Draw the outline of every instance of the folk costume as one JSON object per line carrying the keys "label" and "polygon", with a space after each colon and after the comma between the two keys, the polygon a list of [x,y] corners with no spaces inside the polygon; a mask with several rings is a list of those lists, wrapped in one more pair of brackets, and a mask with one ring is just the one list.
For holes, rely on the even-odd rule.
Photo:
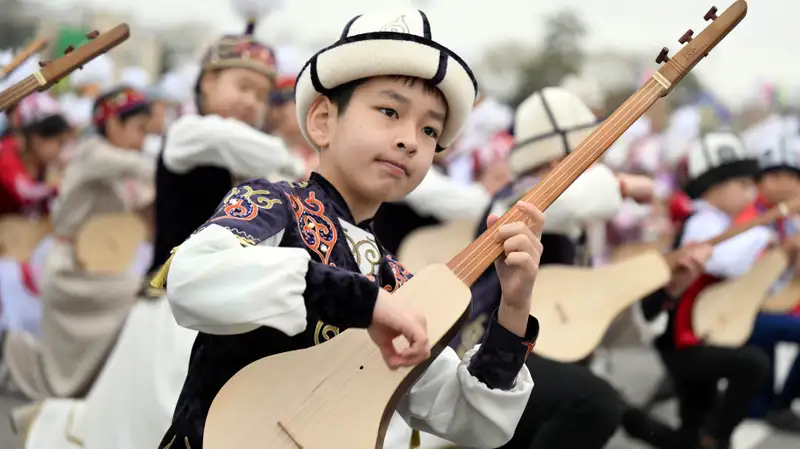
{"label": "folk costume", "polygon": [[[263,177],[278,171],[287,172],[298,178],[304,173],[303,164],[289,152],[282,141],[238,120],[202,113],[203,104],[197,104],[201,115],[187,114],[176,120],[168,130],[157,164],[156,185],[156,236],[152,271],[156,271],[168,259],[172,249],[178,246],[213,214],[220,200],[238,180]],[[198,77],[195,92],[200,103],[200,80],[206,72],[231,68],[247,68],[271,77],[275,74],[275,61],[271,50],[253,39],[250,34],[225,36],[212,45],[204,56],[201,72]]]}
{"label": "folk costume", "polygon": [[[795,357],[781,391],[776,393],[775,375],[768,377],[762,392],[751,409],[751,417],[766,417],[767,422],[782,429],[800,433],[800,419],[791,410],[792,402],[800,397],[800,357]],[[775,366],[777,344],[781,342],[800,344],[800,305],[792,313],[782,314],[762,312],[758,314],[749,343],[763,349]],[[757,148],[759,152],[760,177],[780,171],[800,178],[800,136],[787,133],[782,133],[767,140],[762,140]],[[781,240],[796,236],[800,228],[797,216],[778,219],[771,227]],[[795,278],[795,268],[792,264],[771,291],[777,293]],[[754,205],[756,214],[762,214],[773,207],[763,196],[758,196]]]}
{"label": "folk costume", "polygon": [[[174,253],[167,278],[167,295],[178,323],[199,331],[191,356],[189,370],[171,426],[159,447],[202,449],[203,426],[212,400],[225,382],[239,370],[259,358],[316,345],[336,336],[344,328],[369,326],[378,289],[395,290],[411,276],[374,238],[368,221],[356,224],[341,195],[326,179],[315,173],[307,183],[274,183],[256,179],[235,187],[225,198],[211,218]],[[400,403],[397,412],[410,426],[471,447],[494,448],[509,440],[532,389],[530,374],[523,366],[528,343],[538,330],[538,323],[531,317],[525,340],[503,328],[493,317],[484,343],[470,351],[462,362],[449,348],[438,357]],[[399,12],[383,11],[356,16],[346,26],[339,41],[315,54],[299,74],[296,92],[298,121],[307,139],[306,118],[313,101],[341,83],[386,74],[430,79],[438,85],[448,104],[448,116],[438,143],[443,147],[452,144],[466,121],[477,91],[473,73],[458,56],[431,39],[431,23],[421,11]],[[385,441],[409,441],[411,429],[394,426]]]}
{"label": "folk costume", "polygon": [[[646,299],[645,314],[651,314],[660,307],[668,311],[668,322],[665,332],[655,340],[655,345],[674,383],[679,402],[680,428],[676,447],[699,447],[700,435],[708,435],[718,442],[716,447],[728,448],[733,431],[747,415],[748,408],[769,371],[768,361],[762,351],[753,347],[729,348],[705,344],[692,330],[692,310],[697,297],[703,289],[723,279],[742,275],[750,269],[771,240],[771,233],[766,227],[756,227],[715,246],[710,260],[706,263],[705,272],[674,302],[663,289]],[[674,247],[678,248],[692,242],[701,242],[720,234],[733,224],[733,218],[703,199],[703,194],[713,186],[732,179],[754,177],[758,171],[757,161],[747,158],[740,140],[732,133],[717,132],[705,135],[690,146],[688,157],[689,182],[683,188],[694,201],[692,215],[684,222],[675,239]],[[728,383],[719,403],[717,389],[719,380],[725,378]]]}
{"label": "folk costume", "polygon": [[[504,448],[602,448],[618,428],[626,407],[619,395],[610,385],[582,365],[561,363],[534,354],[528,357],[527,364],[532,373],[536,373],[537,386],[534,390],[513,439]],[[598,126],[596,115],[574,94],[562,88],[546,88],[526,99],[518,108],[515,118],[515,146],[510,155],[511,168],[516,177],[515,181],[495,196],[476,233],[483,233],[489,213],[501,215],[517,202],[520,196],[539,181],[532,173],[551,162],[565,156]],[[541,240],[544,247],[541,264],[578,265],[578,240],[586,223],[592,220],[608,220],[614,216],[622,201],[619,183],[613,173],[599,163],[580,176],[545,212],[545,225]],[[460,353],[484,336],[492,311],[501,302],[501,288],[495,268],[491,266],[473,286],[473,316],[457,340],[450,344]],[[575,422],[582,422],[581,432],[575,432]]]}
{"label": "folk costume", "polygon": [[[75,236],[86,222],[98,214],[135,211],[152,201],[153,163],[138,152],[113,147],[106,139],[98,136],[83,141],[65,170],[52,220],[54,237],[46,258],[40,282],[42,307],[41,334],[37,337],[21,331],[12,331],[7,334],[4,346],[4,357],[16,386],[29,398],[70,397],[85,394],[97,375],[114,343],[139,289],[143,273],[126,272],[120,275],[89,273],[82,268],[76,258]],[[108,118],[125,112],[150,108],[144,96],[133,90],[127,89],[96,105],[93,115],[95,126],[100,127]]]}

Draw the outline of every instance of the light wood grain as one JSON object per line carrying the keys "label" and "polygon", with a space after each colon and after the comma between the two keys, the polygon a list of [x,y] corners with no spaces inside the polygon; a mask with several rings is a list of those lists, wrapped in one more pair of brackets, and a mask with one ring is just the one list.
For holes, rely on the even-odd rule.
{"label": "light wood grain", "polygon": [[742,346],[751,335],[756,316],[769,289],[778,279],[788,266],[788,259],[784,251],[775,249],[766,254],[749,272],[737,278],[725,281],[706,288],[698,297],[693,310],[693,326],[695,334],[710,344],[732,347]]}
{"label": "light wood grain", "polygon": [[638,300],[666,284],[670,278],[670,270],[662,256],[656,251],[648,251],[636,256],[631,256],[620,262],[598,268],[590,268],[549,265],[541,267],[534,288],[531,314],[539,320],[541,328],[535,352],[545,357],[564,362],[574,362],[589,356],[599,344],[611,324],[618,315]]}
{"label": "light wood grain", "polygon": [[[213,402],[207,418],[203,444],[206,449],[300,449],[331,449],[382,448],[383,437],[398,400],[408,389],[411,369],[389,370],[365,330],[351,328],[324,344],[307,349],[285,353],[262,359],[245,367],[226,383]],[[433,265],[423,270],[393,294],[397,300],[405,301],[426,318],[430,341],[447,340],[454,324],[467,320],[471,295],[469,289],[445,265]]]}
{"label": "light wood grain", "polygon": [[75,239],[75,248],[78,261],[85,271],[95,274],[121,274],[128,269],[136,256],[140,245],[146,240],[148,232],[145,224],[140,215],[135,213],[114,213],[95,216],[82,226]]}

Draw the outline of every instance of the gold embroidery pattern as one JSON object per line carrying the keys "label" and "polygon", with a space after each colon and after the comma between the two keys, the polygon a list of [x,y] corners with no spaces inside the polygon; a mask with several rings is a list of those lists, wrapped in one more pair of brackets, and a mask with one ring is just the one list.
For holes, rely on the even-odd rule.
{"label": "gold embroidery pattern", "polygon": [[170,441],[163,449],[171,449],[171,448],[175,441],[176,437],[175,434]]}
{"label": "gold embroidery pattern", "polygon": [[481,314],[474,320],[465,326],[461,334],[461,342],[456,352],[459,358],[463,358],[467,351],[474,347],[478,343],[485,333],[486,322],[488,318],[487,314]]}
{"label": "gold embroidery pattern", "polygon": [[[362,240],[356,241],[347,231],[347,227],[343,227],[346,239],[349,245],[357,266],[364,275],[376,275],[382,258],[378,247],[374,237],[366,233]],[[362,263],[368,264],[362,268]]]}
{"label": "gold embroidery pattern", "polygon": [[218,212],[221,215],[208,221],[212,222],[226,218],[244,221],[252,221],[258,214],[259,210],[264,209],[270,209],[276,204],[280,204],[282,200],[271,197],[271,193],[266,190],[255,190],[251,187],[246,185],[242,187],[234,187],[223,200],[223,204]]}
{"label": "gold embroidery pattern", "polygon": [[329,325],[321,321],[318,321],[315,329],[314,338],[314,344],[317,345],[324,343],[335,337],[340,333],[340,329],[335,326]]}

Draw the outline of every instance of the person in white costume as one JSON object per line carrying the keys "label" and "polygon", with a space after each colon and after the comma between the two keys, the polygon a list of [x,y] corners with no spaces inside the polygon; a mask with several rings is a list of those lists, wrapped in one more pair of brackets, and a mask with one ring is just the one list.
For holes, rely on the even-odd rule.
{"label": "person in white costume", "polygon": [[9,367],[14,384],[30,399],[80,396],[87,392],[113,346],[119,331],[141,285],[141,273],[102,274],[87,272],[77,260],[76,238],[82,226],[98,214],[140,210],[152,201],[154,164],[138,153],[144,138],[143,124],[149,119],[149,104],[142,94],[128,87],[105,94],[98,99],[92,115],[98,135],[82,141],[65,170],[52,216],[54,241],[47,255],[41,279],[42,320],[40,336],[34,336],[24,331],[12,330],[7,333],[4,343],[4,361]]}

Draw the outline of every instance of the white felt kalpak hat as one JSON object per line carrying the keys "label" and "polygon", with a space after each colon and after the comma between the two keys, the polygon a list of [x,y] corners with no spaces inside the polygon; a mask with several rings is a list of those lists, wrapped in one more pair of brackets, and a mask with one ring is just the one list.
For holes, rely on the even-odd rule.
{"label": "white felt kalpak hat", "polygon": [[509,165],[514,175],[519,175],[541,166],[551,161],[564,157],[581,143],[599,124],[598,119],[588,106],[575,94],[563,88],[549,87],[530,96],[517,107],[514,123],[514,146],[509,156]]}
{"label": "white felt kalpak hat", "polygon": [[306,122],[311,105],[322,95],[337,87],[352,81],[371,77],[399,75],[429,80],[440,89],[448,105],[447,119],[439,139],[439,149],[447,148],[456,140],[465,125],[477,96],[477,83],[471,70],[465,62],[452,51],[432,40],[431,26],[426,15],[420,11],[411,9],[399,12],[375,11],[354,17],[346,25],[338,41],[315,54],[304,66],[298,75],[295,92],[298,120],[302,133],[310,145],[315,146],[309,137]]}
{"label": "white felt kalpak hat", "polygon": [[748,158],[743,144],[740,138],[733,132],[721,131],[704,135],[692,142],[689,147],[688,154],[688,169],[689,181],[684,189],[691,198],[698,198],[707,190],[717,184],[734,178],[755,177],[758,172],[758,162],[754,159]]}
{"label": "white felt kalpak hat", "polygon": [[800,175],[800,134],[797,134],[794,130],[781,127],[756,137],[751,143],[751,153],[758,159],[760,168],[762,174],[767,172],[779,170],[787,170],[792,171]]}

